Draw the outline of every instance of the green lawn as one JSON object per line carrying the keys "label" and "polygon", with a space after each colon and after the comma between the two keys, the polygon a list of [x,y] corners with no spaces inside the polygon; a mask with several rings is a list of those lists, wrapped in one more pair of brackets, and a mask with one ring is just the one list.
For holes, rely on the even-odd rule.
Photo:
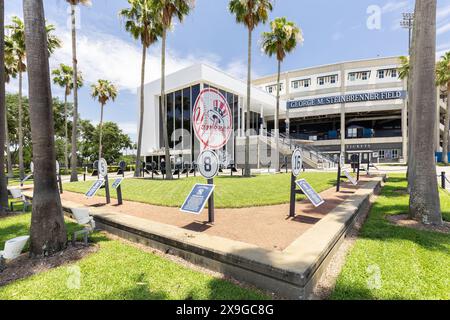
{"label": "green lawn", "polygon": [[[237,286],[229,282],[185,267],[117,240],[109,240],[103,234],[97,233],[92,237],[100,248],[98,252],[84,258],[78,262],[56,268],[15,282],[0,288],[0,300],[15,299],[75,299],[79,300],[94,299],[122,300],[127,299],[139,300],[144,299],[193,299],[197,300],[214,299],[267,299],[268,297],[259,292]],[[0,245],[2,249],[6,240],[17,236],[28,234],[30,219],[30,214],[0,219]],[[79,270],[81,276],[79,289],[68,286]],[[68,228],[73,231],[76,226],[68,222]]]}
{"label": "green lawn", "polygon": [[[288,203],[290,194],[290,174],[280,174],[278,175],[260,175],[250,178],[220,176],[214,180],[216,186],[215,193],[215,206],[218,208],[237,208]],[[196,178],[193,177],[184,179],[171,181],[155,180],[128,179],[123,182],[122,189],[124,199],[139,202],[162,206],[175,207],[181,206],[195,183],[206,183],[204,178],[198,177]],[[334,186],[336,182],[336,173],[310,173],[302,173],[299,178],[305,178],[319,193]],[[86,182],[68,183],[64,184],[64,190],[81,193],[85,193],[93,183],[93,181]],[[104,196],[104,190],[100,190],[98,194]],[[112,190],[111,194],[114,198],[116,193]],[[112,184],[114,177],[110,177],[110,183]]]}
{"label": "green lawn", "polygon": [[[393,175],[383,189],[381,196],[377,199],[354,247],[347,258],[345,265],[337,281],[337,285],[331,299],[346,299],[450,299],[450,235],[425,231],[420,231],[390,224],[385,217],[391,215],[405,214],[408,210],[408,196],[406,192],[406,179],[400,175]],[[441,192],[443,215],[446,220],[450,222],[450,195],[445,191]]]}

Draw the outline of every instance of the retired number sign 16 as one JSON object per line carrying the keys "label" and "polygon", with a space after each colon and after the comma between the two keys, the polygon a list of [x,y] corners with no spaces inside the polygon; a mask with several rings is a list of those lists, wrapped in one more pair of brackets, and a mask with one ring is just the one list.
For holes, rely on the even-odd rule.
{"label": "retired number sign 16", "polygon": [[297,148],[293,153],[292,158],[292,174],[296,177],[300,175],[302,168],[303,164],[302,153],[301,149]]}
{"label": "retired number sign 16", "polygon": [[210,150],[205,150],[207,151],[202,152],[199,157],[198,160],[198,165],[199,171],[202,176],[207,179],[211,179],[215,177],[218,173],[219,169],[219,160],[218,156],[215,152]]}

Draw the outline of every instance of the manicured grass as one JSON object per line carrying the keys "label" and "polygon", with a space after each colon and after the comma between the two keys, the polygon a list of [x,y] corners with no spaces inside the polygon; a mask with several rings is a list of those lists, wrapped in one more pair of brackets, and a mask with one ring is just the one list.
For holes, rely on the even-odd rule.
{"label": "manicured grass", "polygon": [[[290,174],[281,174],[277,175],[260,175],[250,178],[220,176],[214,180],[216,186],[215,193],[215,206],[218,208],[237,208],[281,204],[289,202],[290,190]],[[168,181],[158,180],[126,179],[122,185],[123,199],[132,201],[171,207],[178,207],[182,205],[186,197],[196,183],[206,183],[205,179],[200,177],[196,178],[192,177],[179,180]],[[322,173],[308,172],[301,174],[299,178],[305,178],[319,193],[334,186],[336,182],[336,173]],[[81,193],[85,193],[93,183],[93,180],[88,182],[68,183],[64,185],[64,190]],[[104,190],[100,190],[98,194],[104,196]],[[112,184],[114,177],[110,177],[110,183]],[[113,190],[110,195],[116,196]]]}
{"label": "manicured grass", "polygon": [[[149,253],[117,240],[109,240],[102,234],[98,233],[93,236],[93,240],[99,245],[99,251],[82,259],[78,262],[56,268],[15,282],[0,288],[0,300],[15,299],[47,299],[51,300],[72,299],[76,300],[99,299],[118,300],[131,299],[135,300],[154,299],[193,299],[197,300],[214,299],[267,299],[268,297],[259,292],[237,286],[229,282],[182,266],[154,254]],[[30,214],[0,219],[0,247],[3,248],[5,240],[18,236],[28,234],[30,219]],[[81,276],[79,289],[67,285],[72,283],[78,272]],[[69,223],[68,227],[72,232],[76,225]]]}
{"label": "manicured grass", "polygon": [[[401,175],[393,175],[389,179],[380,196],[375,203],[368,219],[361,231],[359,238],[347,259],[344,267],[337,281],[337,285],[331,299],[345,299],[450,299],[450,235],[395,226],[386,221],[386,216],[408,213],[408,195],[406,191],[406,179]],[[448,199],[450,195],[445,191],[441,193],[442,199],[442,206],[445,218],[449,220],[450,203]]]}

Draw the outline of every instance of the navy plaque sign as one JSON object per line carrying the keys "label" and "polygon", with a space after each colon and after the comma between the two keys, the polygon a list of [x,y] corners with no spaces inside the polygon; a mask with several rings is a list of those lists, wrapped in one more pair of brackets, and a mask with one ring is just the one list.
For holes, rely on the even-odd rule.
{"label": "navy plaque sign", "polygon": [[104,180],[101,179],[96,181],[85,195],[87,198],[91,198],[94,197],[97,192],[101,187],[104,183]]}
{"label": "navy plaque sign", "polygon": [[356,186],[358,183],[354,177],[352,176],[351,175],[349,172],[350,171],[344,170],[343,171],[344,174],[353,185]]}
{"label": "navy plaque sign", "polygon": [[113,182],[112,187],[113,189],[117,189],[121,184],[123,182],[124,178],[118,178]]}
{"label": "navy plaque sign", "polygon": [[308,198],[315,207],[319,207],[321,205],[325,202],[321,197],[311,186],[306,180],[302,179],[297,181],[296,182],[296,183]]}
{"label": "navy plaque sign", "polygon": [[180,210],[181,211],[187,213],[195,214],[199,215],[203,210],[207,202],[214,190],[215,186],[213,185],[200,184],[196,184],[186,199]]}

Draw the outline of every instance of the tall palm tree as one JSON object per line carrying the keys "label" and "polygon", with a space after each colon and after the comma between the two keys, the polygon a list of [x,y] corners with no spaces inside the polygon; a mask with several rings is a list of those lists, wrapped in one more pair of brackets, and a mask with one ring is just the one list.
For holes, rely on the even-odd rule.
{"label": "tall palm tree", "polygon": [[[5,151],[6,135],[9,133],[5,130],[5,126],[0,125],[0,212],[5,212],[8,208],[8,196],[6,179],[5,170]],[[3,67],[0,73],[0,124],[4,123],[6,118],[5,91],[5,74],[6,76],[5,68]],[[0,67],[5,65],[4,24],[4,0],[0,0]]]}
{"label": "tall palm tree", "polygon": [[450,111],[450,52],[446,52],[444,56],[442,56],[440,61],[438,62],[436,70],[436,82],[437,86],[441,87],[442,86],[446,86],[447,90],[447,106],[445,112],[444,123],[443,146],[443,154],[442,161],[446,164],[448,164],[449,139],[450,121],[449,117]]}
{"label": "tall palm tree", "polygon": [[144,103],[145,99],[144,94],[145,72],[147,49],[153,44],[157,42],[162,35],[162,25],[158,15],[155,13],[156,6],[154,0],[128,0],[131,7],[120,11],[121,16],[126,19],[125,27],[135,40],[141,40],[142,48],[141,78],[140,97],[140,117],[138,137],[135,177],[140,177],[140,165],[143,129],[144,113]]}
{"label": "tall palm tree", "polygon": [[268,19],[269,13],[273,9],[272,0],[231,0],[229,3],[229,11],[235,15],[237,23],[242,23],[248,28],[248,59],[247,92],[247,110],[246,123],[247,129],[246,133],[245,154],[245,166],[244,175],[249,178],[251,174],[250,163],[250,120],[251,88],[251,73],[252,51],[252,34],[254,29],[261,23],[266,23]]}
{"label": "tall palm tree", "polygon": [[[25,61],[26,56],[24,23],[19,17],[15,16],[12,19],[12,24],[5,27],[10,31],[10,37],[12,41],[8,44],[12,46],[9,50],[16,56],[18,77],[19,77],[19,106],[18,131],[19,153],[19,167],[20,177],[22,180],[25,176],[23,156],[23,109],[22,104],[23,76],[23,72],[26,72],[27,68]],[[55,27],[50,24],[45,26],[46,38],[46,43],[48,50],[47,55],[51,55],[56,49],[61,47],[61,42],[53,33]]]}
{"label": "tall palm tree", "polygon": [[299,43],[303,43],[303,37],[301,29],[293,22],[289,21],[285,17],[277,18],[271,22],[271,32],[264,32],[262,36],[262,49],[269,57],[276,56],[278,62],[277,83],[277,96],[275,119],[276,150],[277,160],[275,166],[276,171],[280,172],[279,157],[279,120],[280,98],[280,90],[281,64],[284,60],[287,54],[292,52]]}
{"label": "tall palm tree", "polygon": [[[73,82],[73,68],[64,64],[60,64],[59,68],[52,71],[53,79],[53,83],[57,85],[65,90],[64,99],[64,120],[65,132],[64,155],[66,171],[69,167],[68,154],[68,118],[67,109],[68,97],[71,93],[74,87]],[[79,88],[83,86],[83,78],[80,72],[78,72],[77,80],[78,82],[77,87]]]}
{"label": "tall palm tree", "polygon": [[[399,59],[400,63],[399,72],[399,80],[407,80],[407,89],[408,93],[407,102],[407,115],[409,123],[411,124],[414,117],[412,107],[411,109],[413,91],[412,90],[412,67],[410,61],[412,57],[400,56]],[[410,186],[409,181],[413,178],[411,174],[410,170],[412,166],[408,165],[415,159],[410,155],[414,154],[412,152],[414,146],[413,133],[413,129],[410,124],[408,127],[408,148],[407,152],[408,166],[407,172],[408,184],[408,190]],[[412,48],[414,45],[414,38],[413,43]]]}
{"label": "tall palm tree", "polygon": [[66,0],[71,6],[71,19],[72,47],[73,81],[74,86],[73,89],[73,105],[72,136],[72,140],[71,147],[72,145],[71,156],[71,176],[70,181],[74,182],[78,181],[77,162],[77,148],[78,126],[78,65],[77,56],[76,33],[76,6],[80,4],[83,5],[91,5],[91,0]]}
{"label": "tall palm tree", "polygon": [[100,132],[99,139],[99,155],[98,159],[100,160],[102,157],[102,133],[103,121],[104,107],[108,101],[115,101],[117,94],[117,89],[110,81],[106,80],[98,80],[97,84],[91,86],[92,89],[91,96],[99,102],[101,106],[101,115],[99,127]]}
{"label": "tall palm tree", "polygon": [[[12,78],[17,78],[17,65],[16,58],[14,54],[11,49],[13,48],[12,42],[11,38],[5,35],[4,43],[5,45],[4,49],[5,71],[5,84],[8,84]],[[6,134],[5,137],[7,160],[7,166],[8,178],[13,178],[14,175],[12,167],[12,160],[10,146],[9,132],[8,125],[7,108],[5,105],[5,130]]]}
{"label": "tall palm tree", "polygon": [[414,160],[411,164],[411,172],[414,178],[410,182],[410,196],[409,211],[412,218],[427,224],[443,225],[442,219],[434,156],[434,147],[432,143],[435,134],[436,124],[436,78],[436,66],[435,62],[436,52],[436,0],[416,1],[414,36],[414,41],[411,66],[413,70],[412,79],[413,98],[411,107],[414,115],[412,125],[414,132]]}
{"label": "tall palm tree", "polygon": [[163,124],[163,139],[165,147],[166,178],[169,180],[173,180],[170,156],[170,150],[168,133],[167,122],[167,109],[165,91],[165,78],[166,56],[166,48],[167,32],[172,26],[173,19],[177,18],[181,23],[184,19],[187,16],[193,8],[195,4],[195,0],[155,0],[156,9],[162,24],[162,39],[161,70],[161,100]]}
{"label": "tall palm tree", "polygon": [[54,130],[53,111],[49,65],[48,44],[46,40],[46,33],[43,0],[24,0],[23,4],[25,27],[25,44],[27,52],[30,114],[32,142],[33,146],[34,176],[34,189],[31,225],[31,239],[30,252],[31,256],[48,256],[64,249],[67,242],[67,234],[63,216],[60,196],[57,184],[56,169],[56,158],[54,140]]}

